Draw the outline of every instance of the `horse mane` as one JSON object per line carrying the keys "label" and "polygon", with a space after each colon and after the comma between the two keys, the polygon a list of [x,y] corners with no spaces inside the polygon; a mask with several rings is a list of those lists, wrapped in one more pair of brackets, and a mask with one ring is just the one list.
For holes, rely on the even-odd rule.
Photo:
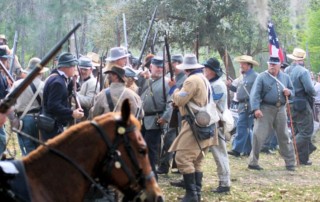
{"label": "horse mane", "polygon": [[[92,136],[93,134],[84,132],[89,129],[90,129],[90,121],[84,121],[82,122],[72,126],[63,132],[52,139],[49,140],[45,143],[50,147],[55,148],[57,147],[61,144],[68,141],[68,142],[72,142],[74,139],[79,138],[79,135],[85,136],[89,135]],[[121,113],[119,112],[111,112],[95,117],[93,120],[97,122],[103,127],[108,122],[116,120],[121,118]],[[32,151],[29,155],[23,158],[23,161],[27,163],[35,159],[50,151],[44,146],[39,146],[36,150]],[[138,130],[141,130],[141,125],[139,121],[132,115],[130,115],[130,122],[137,127]]]}

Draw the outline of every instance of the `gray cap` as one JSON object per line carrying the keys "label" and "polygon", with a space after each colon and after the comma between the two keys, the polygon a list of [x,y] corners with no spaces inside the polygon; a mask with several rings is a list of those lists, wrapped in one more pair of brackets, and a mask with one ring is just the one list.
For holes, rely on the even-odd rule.
{"label": "gray cap", "polygon": [[183,58],[182,54],[175,54],[171,56],[171,62],[175,62],[182,63],[183,62]]}
{"label": "gray cap", "polygon": [[[34,57],[29,60],[27,68],[24,70],[22,70],[23,72],[28,73],[32,72],[36,67],[37,69],[37,65],[42,61],[39,58],[35,57]],[[40,72],[41,73],[43,73],[49,70],[49,68],[45,67],[44,66]]]}
{"label": "gray cap", "polygon": [[93,64],[92,65],[92,60],[89,58],[85,56],[81,56],[83,57],[80,57],[78,61],[79,61],[79,68],[88,69],[92,68]]}
{"label": "gray cap", "polygon": [[135,78],[133,79],[138,80],[136,71],[130,67],[126,67],[124,68],[125,70],[125,76],[128,77]]}
{"label": "gray cap", "polygon": [[73,54],[66,52],[60,54],[58,59],[58,63],[57,67],[59,68],[60,67],[70,67],[74,66],[78,64],[78,60],[77,59]]}
{"label": "gray cap", "polygon": [[153,57],[151,61],[151,65],[152,64],[158,67],[163,67],[164,66],[163,63],[163,58],[156,56],[157,57]]}

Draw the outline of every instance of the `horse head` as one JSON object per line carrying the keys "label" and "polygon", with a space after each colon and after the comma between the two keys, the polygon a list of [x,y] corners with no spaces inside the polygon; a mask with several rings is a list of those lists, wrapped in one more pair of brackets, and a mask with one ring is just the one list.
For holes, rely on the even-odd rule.
{"label": "horse head", "polygon": [[[161,191],[157,183],[149,161],[147,146],[140,132],[141,126],[138,120],[134,116],[130,115],[130,105],[128,100],[125,100],[122,105],[121,114],[119,113],[114,114],[115,120],[114,118],[115,124],[112,126],[103,124],[101,118],[94,119],[95,126],[100,125],[109,135],[109,140],[103,137],[103,138],[107,145],[108,150],[99,175],[99,178],[102,183],[107,185],[112,184],[121,191],[124,195],[123,201],[152,201],[159,202],[164,201]],[[112,133],[114,136],[110,137]]]}

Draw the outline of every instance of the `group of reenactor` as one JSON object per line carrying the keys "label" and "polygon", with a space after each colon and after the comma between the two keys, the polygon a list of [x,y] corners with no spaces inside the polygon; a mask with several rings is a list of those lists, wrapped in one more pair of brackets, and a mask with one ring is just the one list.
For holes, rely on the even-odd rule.
{"label": "group of reenactor", "polygon": [[[74,54],[67,52],[60,53],[56,58],[54,67],[46,79],[42,75],[50,69],[44,67],[41,73],[19,97],[10,116],[11,124],[23,132],[43,141],[50,139],[60,134],[70,125],[86,120],[90,120],[105,113],[120,110],[123,100],[128,99],[131,105],[131,113],[142,122],[142,134],[147,144],[150,162],[155,175],[168,173],[173,158],[179,171],[183,176],[182,185],[186,191],[183,201],[200,201],[203,175],[202,165],[206,152],[211,151],[217,166],[219,185],[213,192],[222,193],[230,191],[230,170],[228,153],[234,156],[249,155],[249,169],[262,170],[258,162],[260,150],[273,130],[277,138],[281,155],[284,159],[287,170],[294,171],[298,160],[302,165],[310,165],[309,156],[316,148],[311,141],[313,119],[312,118],[312,98],[315,94],[309,73],[304,67],[305,51],[297,48],[288,56],[294,62],[282,72],[280,58],[271,56],[268,61],[268,70],[259,74],[254,71],[254,66],[260,65],[250,56],[244,54],[234,60],[240,64],[241,76],[233,82],[223,80],[223,71],[217,58],[210,58],[200,65],[194,54],[175,54],[170,57],[171,65],[166,58],[149,54],[141,65],[130,63],[132,56],[123,47],[113,47],[102,67],[97,54],[89,53],[78,58]],[[239,120],[236,127],[237,132],[233,141],[231,151],[227,152],[223,115],[228,108],[228,89],[235,92],[238,103]],[[16,75],[17,80],[10,85],[5,75],[1,73],[0,84],[2,99],[22,82],[25,76],[33,70],[41,60],[35,57],[30,59],[26,68],[21,68],[20,73]],[[39,146],[34,142],[18,134],[19,145],[24,156]],[[289,103],[294,128],[295,140],[298,153],[295,154],[294,145],[287,126],[288,115],[286,107]],[[0,59],[6,68],[10,68],[8,61],[11,52],[4,44],[0,44]],[[47,121],[39,124],[39,115]],[[2,126],[0,138],[6,133]],[[169,65],[173,74],[169,74]],[[161,138],[164,134],[163,145]],[[0,152],[4,151],[4,146]]]}

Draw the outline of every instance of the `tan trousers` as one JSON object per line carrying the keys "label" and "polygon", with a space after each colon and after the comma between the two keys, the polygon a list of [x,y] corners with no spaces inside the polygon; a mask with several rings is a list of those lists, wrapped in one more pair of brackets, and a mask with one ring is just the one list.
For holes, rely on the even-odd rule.
{"label": "tan trousers", "polygon": [[[196,172],[202,172],[202,162],[204,158],[199,148],[198,150],[180,150],[176,151],[176,155],[175,158],[177,166],[177,167],[182,174],[188,174]],[[206,155],[207,151],[208,153],[208,148],[204,149],[203,149]]]}

